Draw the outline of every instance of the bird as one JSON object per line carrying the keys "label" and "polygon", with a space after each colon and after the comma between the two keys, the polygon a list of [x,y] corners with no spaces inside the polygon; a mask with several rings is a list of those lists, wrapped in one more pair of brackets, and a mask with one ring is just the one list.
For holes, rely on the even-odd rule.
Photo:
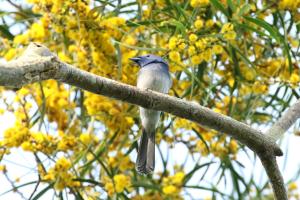
{"label": "bird", "polygon": [[[129,59],[133,61],[140,67],[137,79],[137,87],[143,89],[148,89],[159,92],[164,93],[168,93],[170,88],[172,84],[172,80],[169,71],[169,66],[167,62],[162,58],[158,56],[150,54],[145,55],[131,58]],[[138,173],[146,175],[154,172],[155,164],[155,133],[160,117],[161,111],[157,111],[140,107],[139,108],[140,112],[140,116],[142,127],[142,133],[138,147],[137,157],[136,162],[136,169]]]}

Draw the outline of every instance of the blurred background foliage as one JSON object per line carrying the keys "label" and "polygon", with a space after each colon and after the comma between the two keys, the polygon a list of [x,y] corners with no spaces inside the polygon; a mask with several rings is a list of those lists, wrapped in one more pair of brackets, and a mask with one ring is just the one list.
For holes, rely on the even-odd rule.
{"label": "blurred background foliage", "polygon": [[[17,1],[7,0],[7,3],[14,7],[15,11],[9,12],[0,7],[0,56],[8,61],[17,57],[31,41],[43,43],[58,55],[60,59],[77,67],[92,73],[135,86],[138,68],[127,59],[139,55],[149,53],[160,55],[169,62],[173,80],[171,95],[195,102],[253,126],[268,125],[275,121],[289,105],[292,100],[299,98],[299,39],[300,23],[299,0],[156,0],[123,1],[119,0],[29,0],[25,3]],[[164,114],[157,130],[157,167],[153,176],[144,177],[137,174],[134,167],[140,123],[137,107],[75,88],[49,79],[49,81],[29,85],[12,94],[5,88],[1,88],[1,100],[4,106],[1,110],[1,114],[8,112],[14,113],[16,125],[4,131],[0,141],[0,169],[13,188],[9,192],[17,192],[26,199],[43,199],[43,195],[51,190],[57,198],[97,199],[274,199],[267,181],[259,184],[252,173],[247,179],[244,174],[251,173],[247,168],[236,156],[243,151],[251,162],[255,164],[256,158],[240,144],[221,133],[207,129],[189,121]],[[36,179],[29,182],[11,179],[7,173],[14,169],[7,168],[1,161],[10,156],[10,152],[14,147],[26,152],[34,157],[36,162],[31,164],[35,168],[34,172]],[[287,181],[290,199],[300,199],[295,180]],[[35,185],[35,190],[25,193],[20,192],[26,185]],[[173,155],[174,162],[170,162],[170,151],[175,148],[181,154]],[[179,156],[184,162],[175,162]]]}

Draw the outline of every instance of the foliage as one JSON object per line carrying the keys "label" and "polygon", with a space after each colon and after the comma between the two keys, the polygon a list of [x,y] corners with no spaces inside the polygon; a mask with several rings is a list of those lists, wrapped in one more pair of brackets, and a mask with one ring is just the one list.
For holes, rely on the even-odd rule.
{"label": "foliage", "polygon": [[[60,59],[81,69],[129,84],[135,85],[138,68],[128,59],[137,55],[149,53],[157,54],[168,60],[173,77],[173,85],[170,95],[190,100],[249,124],[267,124],[274,121],[294,98],[299,98],[297,87],[299,83],[299,38],[300,25],[299,0],[266,0],[262,1],[248,0],[186,0],[138,0],[134,1],[108,0],[29,0],[26,5],[21,6],[9,1],[16,8],[15,12],[0,11],[3,23],[0,27],[0,56],[8,60],[16,58],[31,41],[41,42],[57,53]],[[1,160],[10,155],[11,149],[17,148],[30,153],[35,157],[38,179],[30,184],[37,184],[41,182],[48,187],[33,192],[31,197],[37,199],[49,190],[53,190],[58,197],[63,198],[67,193],[81,199],[119,198],[124,199],[179,199],[188,198],[191,191],[197,190],[210,192],[206,199],[270,199],[271,192],[267,184],[257,184],[253,178],[246,180],[240,172],[245,166],[237,160],[237,153],[246,150],[234,140],[222,134],[186,120],[165,115],[157,130],[157,142],[160,155],[156,160],[162,160],[162,168],[157,168],[153,177],[144,177],[137,174],[134,168],[137,140],[140,135],[138,109],[134,106],[74,88],[49,79],[49,81],[29,85],[17,91],[12,101],[5,88],[1,88],[1,97],[6,107],[3,112],[13,112],[15,116],[15,125],[4,132],[0,145]],[[169,150],[179,146],[187,151],[187,155],[177,155],[193,161],[169,165]],[[290,196],[297,198],[297,185],[293,182],[289,186]],[[219,184],[229,181],[233,182],[227,191],[220,189]],[[212,166],[217,169],[213,178],[206,175]],[[11,31],[13,26],[21,26],[21,32],[16,34]],[[1,171],[5,174],[10,170],[1,165]],[[45,165],[43,159],[47,159],[51,164]]]}

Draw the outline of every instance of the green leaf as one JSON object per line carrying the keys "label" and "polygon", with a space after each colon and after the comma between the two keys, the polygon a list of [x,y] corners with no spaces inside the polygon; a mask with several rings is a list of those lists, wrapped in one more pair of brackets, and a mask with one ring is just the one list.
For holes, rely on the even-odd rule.
{"label": "green leaf", "polygon": [[208,166],[216,162],[211,161],[213,162],[208,162],[204,164],[200,165],[197,164],[190,172],[186,174],[184,178],[183,185],[184,185],[192,178],[194,173],[198,170],[206,166]]}
{"label": "green leaf", "polygon": [[186,35],[186,27],[179,21],[174,20],[170,22],[170,24],[176,27],[176,31],[183,35]]}
{"label": "green leaf", "polygon": [[238,13],[238,16],[242,16],[248,12],[249,12],[249,11],[251,8],[250,4],[244,4],[241,8]]}
{"label": "green leaf", "polygon": [[0,31],[2,36],[10,40],[13,40],[14,39],[14,35],[11,33],[10,33],[9,29],[10,28],[4,25],[0,25]]}
{"label": "green leaf", "polygon": [[224,193],[219,191],[218,189],[214,187],[210,188],[196,185],[190,185],[188,186],[184,186],[184,188],[200,189],[201,190],[211,191],[219,194],[223,196],[224,197],[228,197],[230,196]]}
{"label": "green leaf", "polygon": [[72,180],[77,181],[84,183],[89,183],[103,187],[105,185],[103,183],[96,181],[92,179],[77,178]]}
{"label": "green leaf", "polygon": [[8,193],[16,190],[25,186],[33,184],[35,184],[39,181],[33,181],[31,182],[25,183],[18,186],[16,186],[11,189],[0,194],[0,196],[2,196]]}
{"label": "green leaf", "polygon": [[54,183],[49,184],[46,188],[45,188],[39,192],[36,196],[31,199],[33,200],[37,200],[41,197],[49,190],[53,187]]}
{"label": "green leaf", "polygon": [[248,21],[253,23],[259,26],[260,27],[264,28],[270,35],[273,39],[275,39],[279,44],[281,41],[281,36],[280,34],[273,26],[262,19],[250,17],[248,16],[244,16],[244,18]]}
{"label": "green leaf", "polygon": [[259,35],[266,36],[268,37],[269,35],[257,29],[256,29],[252,26],[245,23],[236,23],[235,25],[238,27],[245,29],[246,29],[250,30],[259,34]]}
{"label": "green leaf", "polygon": [[219,0],[210,0],[210,2],[216,9],[221,11],[225,16],[229,17],[229,13],[228,12],[223,5]]}
{"label": "green leaf", "polygon": [[227,0],[227,4],[232,11],[235,12],[236,10],[236,4],[232,2],[234,1],[231,0]]}
{"label": "green leaf", "polygon": [[144,181],[135,181],[132,183],[132,187],[143,187],[149,189],[156,190],[160,191],[160,189],[159,185],[145,183]]}

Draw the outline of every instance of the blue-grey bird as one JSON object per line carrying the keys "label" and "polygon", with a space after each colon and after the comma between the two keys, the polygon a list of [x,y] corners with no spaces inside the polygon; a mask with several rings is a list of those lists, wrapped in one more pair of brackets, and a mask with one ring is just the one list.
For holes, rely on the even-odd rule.
{"label": "blue-grey bird", "polygon": [[[149,54],[150,55],[139,56],[130,59],[139,65],[140,69],[137,80],[137,86],[138,88],[154,90],[163,93],[168,93],[171,86],[172,82],[169,72],[169,68],[168,63],[161,58],[161,57]],[[142,135],[140,139],[137,156],[136,165],[136,170],[141,174],[146,174],[154,172],[155,162],[155,131],[158,124],[161,112],[147,109],[140,107],[140,116],[142,124]]]}

